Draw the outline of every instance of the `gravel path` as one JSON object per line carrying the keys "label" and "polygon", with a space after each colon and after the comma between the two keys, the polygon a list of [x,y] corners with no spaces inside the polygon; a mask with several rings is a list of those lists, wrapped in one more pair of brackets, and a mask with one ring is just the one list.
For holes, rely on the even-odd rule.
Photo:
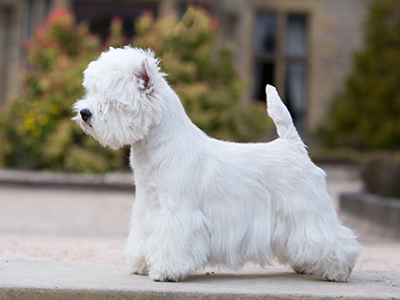
{"label": "gravel path", "polygon": [[[0,186],[0,260],[36,260],[59,261],[116,262],[123,262],[122,254],[128,229],[130,212],[134,196],[132,192],[74,189],[28,187]],[[361,270],[400,270],[400,240],[392,239],[389,234],[365,221],[340,214],[338,195],[342,192],[357,191],[363,188],[358,178],[356,169],[331,166],[325,166],[328,176],[328,189],[331,195],[334,206],[338,211],[344,223],[348,225],[360,235],[359,239],[364,248],[357,262],[356,269]]]}

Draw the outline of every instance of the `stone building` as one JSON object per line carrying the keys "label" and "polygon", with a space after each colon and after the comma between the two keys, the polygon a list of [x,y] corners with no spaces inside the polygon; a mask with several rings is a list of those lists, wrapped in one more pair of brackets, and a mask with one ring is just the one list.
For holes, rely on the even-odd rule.
{"label": "stone building", "polygon": [[185,0],[0,0],[0,105],[18,91],[18,74],[24,60],[23,47],[24,41],[31,36],[36,24],[40,23],[52,8],[60,6],[67,6],[75,12],[78,21],[88,20],[92,31],[105,35],[112,16],[121,16],[128,34],[133,35],[133,21],[145,11],[152,11],[157,18],[169,14],[183,15],[189,4],[195,4],[203,7],[219,17],[220,41],[236,44],[237,53],[236,58],[237,70],[249,86],[244,101],[252,101],[265,100],[264,87],[266,83],[275,84],[287,104],[298,126],[305,130],[313,128],[323,119],[334,93],[341,89],[344,78],[351,66],[352,53],[362,45],[362,26],[370,0],[199,0],[195,1]]}

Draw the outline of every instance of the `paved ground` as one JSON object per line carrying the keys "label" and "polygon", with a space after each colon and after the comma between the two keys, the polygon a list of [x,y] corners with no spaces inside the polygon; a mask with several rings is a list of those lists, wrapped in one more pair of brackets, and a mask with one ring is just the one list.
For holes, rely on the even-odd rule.
{"label": "paved ground", "polygon": [[0,261],[0,300],[53,300],[57,299],[86,300],[108,300],[137,299],[144,300],[153,299],[196,300],[203,299],[218,300],[227,299],[231,300],[266,299],[272,300],[276,299],[309,300],[322,299],[327,300],[340,299],[344,300],[365,299],[400,299],[400,272],[377,272],[354,271],[350,281],[346,283],[335,283],[317,279],[312,276],[302,275],[283,269],[269,268],[265,270],[247,265],[242,273],[237,275],[225,270],[210,269],[202,270],[188,277],[185,281],[177,283],[165,283],[155,282],[146,276],[130,275],[127,271],[124,264],[107,264],[72,262],[54,262]]}
{"label": "paved ground", "polygon": [[[55,188],[23,187],[3,185],[0,190],[0,260],[57,261],[64,261],[110,263],[123,263],[122,252],[129,222],[130,211],[134,197],[133,192],[124,192],[70,188]],[[356,270],[377,270],[400,271],[400,241],[390,238],[390,235],[365,221],[358,220],[341,215],[342,219],[360,234],[360,240],[364,248],[356,265]],[[335,206],[340,213],[338,202],[338,193],[345,191],[356,191],[362,188],[361,184],[358,179],[355,170],[327,165],[324,169],[328,172],[328,188]]]}

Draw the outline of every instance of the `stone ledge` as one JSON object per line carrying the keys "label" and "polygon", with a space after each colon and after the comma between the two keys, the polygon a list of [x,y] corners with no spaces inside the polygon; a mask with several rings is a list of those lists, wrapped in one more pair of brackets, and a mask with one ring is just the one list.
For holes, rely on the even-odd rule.
{"label": "stone ledge", "polygon": [[[66,262],[0,261],[0,299],[4,300],[15,299],[25,300],[76,299],[90,300],[95,299],[202,299],[336,299],[400,299],[400,272],[376,272],[354,271],[348,283],[338,283],[319,280],[310,276],[297,274],[287,269],[270,268],[264,269],[252,266],[246,266],[240,274],[236,275],[229,271],[208,268],[189,277],[185,281],[177,283],[166,283],[154,282],[146,276],[130,275],[125,265]],[[212,275],[207,275],[207,272],[216,272]]]}
{"label": "stone ledge", "polygon": [[5,185],[14,185],[50,187],[77,188],[102,189],[126,191],[134,191],[133,177],[132,172],[128,172],[124,173],[120,172],[114,172],[103,174],[89,174],[67,173],[58,173],[47,171],[36,171],[14,170],[0,170],[0,184]]}
{"label": "stone ledge", "polygon": [[369,221],[391,232],[394,237],[400,238],[400,200],[396,199],[386,198],[363,192],[357,193],[344,193],[340,195],[340,203],[341,211]]}

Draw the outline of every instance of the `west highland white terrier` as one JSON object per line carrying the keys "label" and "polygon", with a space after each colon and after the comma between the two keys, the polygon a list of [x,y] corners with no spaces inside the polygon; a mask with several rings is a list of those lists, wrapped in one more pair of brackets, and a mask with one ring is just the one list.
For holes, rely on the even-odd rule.
{"label": "west highland white terrier", "polygon": [[105,146],[115,149],[127,145],[131,145],[130,164],[134,172],[136,192],[125,253],[131,272],[148,276],[155,281],[179,281],[206,265],[225,265],[238,272],[246,262],[251,262],[264,266],[276,262],[287,265],[297,272],[311,274],[334,281],[346,281],[349,277],[361,248],[353,232],[341,224],[334,209],[327,191],[325,172],[313,164],[287,110],[274,87],[269,84],[266,88],[268,113],[275,123],[279,138],[269,143],[235,143],[217,140],[208,136],[192,123],[188,117],[178,97],[166,81],[153,52],[127,46],[119,49],[111,48],[88,66],[84,73],[83,85],[86,90],[86,96],[75,103],[74,108],[77,114],[74,118],[84,131]]}

